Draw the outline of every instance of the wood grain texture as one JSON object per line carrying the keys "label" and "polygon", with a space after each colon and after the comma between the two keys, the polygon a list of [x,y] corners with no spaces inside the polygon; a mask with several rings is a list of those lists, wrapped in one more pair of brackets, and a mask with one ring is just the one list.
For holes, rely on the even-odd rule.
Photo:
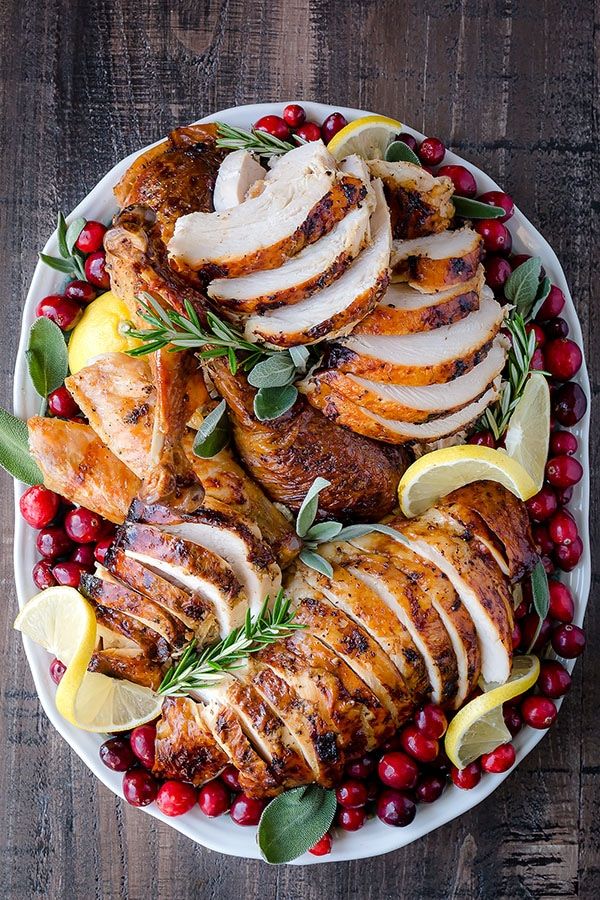
{"label": "wood grain texture", "polygon": [[[600,10],[593,0],[429,0],[410,2],[347,0],[173,0],[38,0],[34,3],[0,0],[0,65],[2,174],[0,178],[1,404],[8,407],[21,308],[39,249],[53,228],[57,209],[70,210],[117,159],[179,125],[219,108],[252,101],[305,98],[371,109],[401,118],[431,134],[437,134],[503,184],[555,248],[565,268],[582,321],[595,395],[599,385],[599,258],[592,236],[599,234],[598,49]],[[470,900],[474,898],[594,898],[600,896],[599,796],[600,616],[593,598],[598,586],[597,568],[587,618],[589,649],[577,667],[574,687],[552,732],[511,778],[478,809],[406,849],[375,860],[312,868],[274,868],[212,854],[120,802],[99,784],[50,727],[38,705],[20,643],[11,629],[16,603],[12,577],[12,487],[2,475],[0,499],[2,522],[0,634],[3,676],[0,685],[0,867],[3,895],[12,900],[102,898],[185,900],[189,898],[270,897],[294,900],[400,898]],[[592,471],[599,472],[598,441],[592,442]],[[597,521],[592,522],[593,546],[597,547]]]}

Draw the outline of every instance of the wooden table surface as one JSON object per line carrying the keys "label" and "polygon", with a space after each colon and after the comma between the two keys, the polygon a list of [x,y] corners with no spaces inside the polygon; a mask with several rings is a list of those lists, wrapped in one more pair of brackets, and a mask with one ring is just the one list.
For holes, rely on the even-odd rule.
{"label": "wooden table surface", "polygon": [[[0,55],[2,172],[0,176],[1,404],[10,407],[12,374],[22,305],[39,250],[54,227],[57,210],[70,210],[117,160],[178,125],[232,104],[301,97],[384,112],[440,137],[499,181],[554,247],[566,271],[582,323],[594,392],[600,375],[597,291],[600,277],[594,234],[598,235],[598,61],[594,43],[600,8],[591,0],[420,0],[413,2],[342,0],[186,0],[89,0],[38,0],[34,3],[0,0],[1,51]],[[12,900],[114,898],[178,900],[240,897],[335,898],[590,898],[600,896],[598,800],[600,747],[597,711],[600,704],[599,617],[593,595],[587,615],[588,650],[577,666],[573,689],[553,730],[502,787],[477,809],[405,849],[373,860],[317,867],[278,868],[210,853],[118,800],[97,781],[49,725],[38,704],[20,642],[11,628],[16,606],[12,572],[12,485],[2,472],[2,532],[0,630],[2,653],[0,756],[0,868],[3,894]]]}

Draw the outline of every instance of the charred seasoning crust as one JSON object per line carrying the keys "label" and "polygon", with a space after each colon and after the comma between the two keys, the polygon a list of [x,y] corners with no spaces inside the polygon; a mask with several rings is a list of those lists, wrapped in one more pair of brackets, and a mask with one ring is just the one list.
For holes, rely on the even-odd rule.
{"label": "charred seasoning crust", "polygon": [[398,335],[418,333],[453,324],[479,308],[480,302],[479,294],[476,289],[450,298],[442,303],[415,309],[400,309],[382,303],[363,320],[359,323],[353,334],[369,334],[373,335],[384,334]]}

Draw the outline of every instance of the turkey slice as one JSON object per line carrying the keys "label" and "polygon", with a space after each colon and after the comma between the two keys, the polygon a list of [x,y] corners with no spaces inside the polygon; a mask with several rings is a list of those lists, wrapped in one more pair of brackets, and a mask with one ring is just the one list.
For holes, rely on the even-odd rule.
{"label": "turkey slice", "polygon": [[399,336],[385,335],[351,335],[330,349],[327,367],[336,367],[343,371],[394,384],[422,385],[445,382],[462,375],[483,359],[501,326],[506,310],[495,300],[486,296],[481,298],[479,309],[453,325],[444,326],[433,331]]}
{"label": "turkey slice", "polygon": [[250,188],[258,181],[265,177],[266,171],[247,150],[242,149],[231,152],[227,155],[219,167],[213,193],[213,204],[215,212],[220,212],[238,205],[244,201]]}
{"label": "turkey slice", "polygon": [[503,370],[506,359],[507,342],[502,335],[495,339],[490,352],[470,371],[447,383],[419,386],[387,384],[370,380],[351,374],[345,374],[336,369],[321,370],[298,385],[303,392],[310,393],[313,383],[323,383],[361,407],[386,418],[419,423],[455,412],[475,401],[486,392]]}
{"label": "turkey slice", "polygon": [[262,192],[223,212],[194,212],[176,219],[174,234],[168,245],[171,262],[175,268],[197,270],[206,269],[220,275],[237,276],[261,269],[275,268],[309,244],[313,243],[325,234],[366,196],[365,186],[356,178],[340,174],[333,159],[319,140],[303,145],[287,153],[266,176]]}
{"label": "turkey slice", "polygon": [[248,339],[254,341],[263,341],[272,345],[287,347],[302,343],[314,343],[323,339],[346,334],[373,308],[387,287],[389,280],[389,259],[391,240],[389,213],[380,181],[373,184],[377,204],[370,223],[372,241],[345,271],[342,276],[327,287],[294,305],[267,312],[260,316],[251,316],[246,323],[245,334]]}
{"label": "turkey slice", "polygon": [[467,226],[453,231],[446,231],[425,237],[408,240],[395,240],[392,249],[392,269],[417,289],[428,292],[442,290],[452,285],[468,281],[476,274],[482,255],[482,237],[475,231]]}
{"label": "turkey slice", "polygon": [[436,177],[418,165],[403,161],[391,162],[380,160],[369,160],[369,166],[372,176],[383,181],[387,200],[390,208],[393,234],[395,239],[416,238],[446,230],[454,214],[454,208],[451,200],[454,189],[452,181],[446,177]]}
{"label": "turkey slice", "polygon": [[182,780],[199,786],[216,777],[230,761],[230,757],[222,750],[215,740],[203,716],[203,705],[194,701],[189,697],[166,697],[162,707],[161,716],[156,725],[155,758],[153,773],[161,778]]}

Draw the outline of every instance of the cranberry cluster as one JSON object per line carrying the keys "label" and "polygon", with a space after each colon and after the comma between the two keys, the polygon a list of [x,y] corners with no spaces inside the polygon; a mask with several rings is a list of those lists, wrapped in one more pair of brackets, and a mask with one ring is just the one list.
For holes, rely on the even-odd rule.
{"label": "cranberry cluster", "polygon": [[320,124],[306,120],[306,113],[303,107],[297,104],[289,104],[284,108],[282,116],[272,115],[263,116],[254,124],[253,128],[267,133],[282,140],[287,141],[295,134],[304,141],[311,142],[321,139],[327,144],[338,132],[348,124],[344,116],[339,112],[332,113]]}
{"label": "cranberry cluster", "polygon": [[[95,299],[98,293],[110,289],[110,282],[103,245],[104,235],[107,229],[102,223],[90,219],[84,226],[75,244],[76,248],[86,255],[84,266],[86,280],[73,280],[66,287],[63,294],[53,294],[45,297],[37,304],[36,313],[37,317],[44,316],[55,322],[64,332],[72,330],[81,316],[83,307]],[[64,413],[55,413],[62,416]]]}

